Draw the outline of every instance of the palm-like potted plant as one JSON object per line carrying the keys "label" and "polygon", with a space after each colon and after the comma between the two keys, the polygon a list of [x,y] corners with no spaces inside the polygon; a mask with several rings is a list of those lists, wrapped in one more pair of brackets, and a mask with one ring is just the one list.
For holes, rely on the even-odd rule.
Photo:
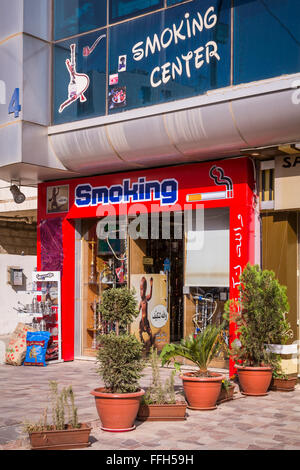
{"label": "palm-like potted plant", "polygon": [[136,337],[128,333],[128,326],[138,314],[137,304],[133,291],[126,288],[113,288],[104,291],[100,309],[103,320],[115,323],[115,332],[98,336],[99,348],[97,356],[98,372],[104,383],[104,387],[97,388],[90,393],[94,396],[98,414],[102,424],[102,430],[113,432],[123,432],[135,429],[134,422],[137,415],[141,398],[145,391],[139,387],[139,381],[144,365],[142,354],[143,347]]}
{"label": "palm-like potted plant", "polygon": [[231,354],[234,358],[242,392],[247,395],[261,396],[266,394],[272,378],[272,370],[278,366],[278,355],[273,353],[268,344],[283,344],[288,338],[290,334],[290,326],[285,317],[289,307],[286,292],[286,287],[280,285],[273,271],[261,270],[258,265],[252,266],[248,263],[240,277],[240,300],[236,302],[228,301],[225,307],[227,317],[231,315],[231,320],[237,324],[237,339],[231,344]]}
{"label": "palm-like potted plant", "polygon": [[152,373],[151,383],[141,400],[139,409],[137,419],[141,421],[178,421],[185,420],[186,408],[187,405],[184,399],[176,394],[175,389],[175,378],[176,370],[173,369],[169,377],[168,377],[163,384],[160,373],[160,360],[156,349],[152,347],[150,351],[150,362]]}
{"label": "palm-like potted plant", "polygon": [[180,363],[176,361],[176,357],[181,357],[187,359],[193,363],[199,368],[195,371],[185,372],[181,374],[185,396],[188,403],[188,408],[198,410],[210,410],[216,408],[216,403],[220,393],[222,381],[225,377],[221,374],[212,372],[208,368],[210,362],[216,356],[220,349],[222,344],[221,335],[221,328],[214,325],[208,325],[205,329],[195,337],[191,335],[179,343],[165,345],[160,355],[163,365],[170,363],[171,359],[175,359],[174,365],[176,369],[180,370]]}

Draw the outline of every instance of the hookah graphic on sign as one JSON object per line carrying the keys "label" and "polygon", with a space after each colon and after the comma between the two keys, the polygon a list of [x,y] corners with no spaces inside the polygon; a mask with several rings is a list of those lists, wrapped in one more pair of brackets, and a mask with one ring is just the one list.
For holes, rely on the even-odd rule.
{"label": "hookah graphic on sign", "polygon": [[[70,76],[70,81],[68,87],[68,99],[61,104],[59,108],[59,113],[62,113],[63,110],[79,99],[82,103],[87,101],[85,93],[89,87],[90,83],[90,77],[86,74],[77,72],[76,57],[76,44],[71,44],[70,47],[71,54],[70,55],[70,59],[66,59],[65,64]],[[95,49],[98,44],[106,35],[99,36],[91,47],[87,46],[83,47],[83,57],[87,58]]]}
{"label": "hookah graphic on sign", "polygon": [[205,193],[192,194],[188,194],[186,198],[187,202],[194,202],[207,201],[221,199],[230,199],[234,197],[233,187],[233,183],[232,179],[225,175],[224,170],[220,167],[215,165],[210,168],[209,174],[210,178],[214,180],[215,185],[220,186],[225,186],[227,190],[221,191],[217,191]]}
{"label": "hookah graphic on sign", "polygon": [[59,109],[59,113],[62,113],[63,110],[74,102],[80,99],[80,102],[86,102],[87,100],[84,94],[89,87],[90,81],[88,75],[81,73],[77,73],[76,68],[76,57],[75,52],[76,48],[76,44],[70,44],[71,54],[71,60],[66,59],[65,63],[68,71],[70,75],[70,81],[68,87],[68,99],[60,105]]}

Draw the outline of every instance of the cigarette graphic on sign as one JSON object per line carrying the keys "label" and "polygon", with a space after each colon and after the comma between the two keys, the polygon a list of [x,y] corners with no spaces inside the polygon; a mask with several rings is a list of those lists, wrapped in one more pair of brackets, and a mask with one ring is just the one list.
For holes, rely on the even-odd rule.
{"label": "cigarette graphic on sign", "polygon": [[214,180],[214,183],[218,186],[224,186],[227,188],[222,191],[216,191],[212,192],[200,193],[188,194],[186,197],[187,202],[195,202],[215,200],[234,198],[233,187],[233,183],[231,178],[225,176],[224,171],[221,167],[214,166],[210,168],[209,174],[210,178]]}

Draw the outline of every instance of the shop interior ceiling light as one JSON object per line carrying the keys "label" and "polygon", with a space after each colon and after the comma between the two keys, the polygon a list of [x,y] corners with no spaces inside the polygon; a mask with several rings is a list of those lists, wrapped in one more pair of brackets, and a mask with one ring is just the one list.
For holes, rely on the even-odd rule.
{"label": "shop interior ceiling light", "polygon": [[10,190],[13,196],[14,202],[18,204],[20,204],[24,202],[26,198],[26,196],[21,192],[19,187],[15,184],[13,184],[10,186]]}

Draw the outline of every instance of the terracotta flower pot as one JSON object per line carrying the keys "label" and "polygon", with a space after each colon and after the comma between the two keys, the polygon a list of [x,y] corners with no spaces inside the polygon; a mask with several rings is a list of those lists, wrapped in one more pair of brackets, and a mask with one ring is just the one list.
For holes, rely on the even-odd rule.
{"label": "terracotta flower pot", "polygon": [[140,405],[137,417],[138,420],[143,421],[181,421],[187,419],[185,418],[187,403],[179,401],[174,404],[160,404]]}
{"label": "terracotta flower pot", "polygon": [[30,442],[32,450],[63,450],[87,447],[90,445],[89,438],[91,430],[91,426],[85,423],[80,425],[80,428],[72,428],[68,427],[63,430],[58,430],[36,431],[29,434]]}
{"label": "terracotta flower pot", "polygon": [[196,410],[212,410],[216,408],[216,403],[220,393],[222,380],[225,379],[223,375],[216,373],[210,373],[210,377],[199,377],[195,376],[193,372],[189,373],[186,373],[181,376],[183,382],[183,386],[186,399],[188,403],[188,408]]}
{"label": "terracotta flower pot", "polygon": [[274,391],[294,391],[295,387],[297,383],[297,377],[288,377],[287,379],[275,378],[273,378],[271,382],[270,389]]}
{"label": "terracotta flower pot", "polygon": [[98,414],[102,424],[101,429],[105,431],[114,432],[125,432],[134,430],[135,428],[134,422],[137,416],[141,398],[145,392],[141,389],[134,393],[125,393],[121,394],[115,393],[111,393],[105,388],[98,388],[90,392],[95,398],[95,401]]}
{"label": "terracotta flower pot", "polygon": [[272,378],[272,367],[252,367],[236,365],[239,381],[242,390],[241,390],[244,395],[255,396],[263,396],[268,394],[268,389],[270,385]]}

